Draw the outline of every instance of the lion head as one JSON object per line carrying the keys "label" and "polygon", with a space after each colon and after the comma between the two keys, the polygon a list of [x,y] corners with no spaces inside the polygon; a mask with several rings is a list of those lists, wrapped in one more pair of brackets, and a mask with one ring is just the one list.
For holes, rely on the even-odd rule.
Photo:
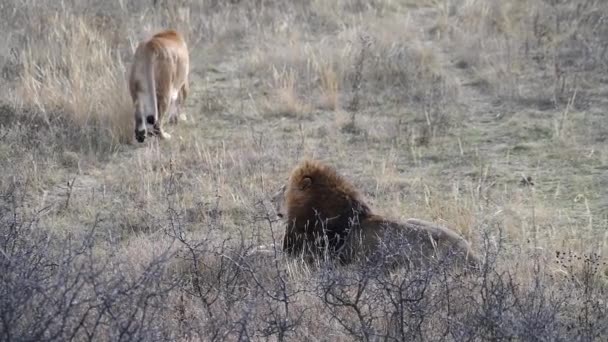
{"label": "lion head", "polygon": [[306,252],[335,251],[340,248],[352,224],[370,215],[371,211],[352,184],[342,177],[331,167],[317,161],[306,160],[300,164],[292,171],[288,181],[273,195],[272,202],[278,216],[286,221],[287,228],[285,233],[283,249],[290,254]]}

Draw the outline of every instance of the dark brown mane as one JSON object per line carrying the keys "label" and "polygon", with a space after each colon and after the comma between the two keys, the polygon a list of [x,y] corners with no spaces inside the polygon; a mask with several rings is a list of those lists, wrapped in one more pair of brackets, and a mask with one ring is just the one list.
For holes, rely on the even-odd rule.
{"label": "dark brown mane", "polygon": [[[373,214],[353,185],[340,175],[333,168],[315,161],[306,160],[296,167],[292,172],[286,191],[288,228],[285,238],[284,248],[287,252],[296,253],[308,248],[313,248],[317,251],[326,248],[330,252],[339,249],[350,229]],[[306,242],[316,241],[315,246],[304,246]]]}

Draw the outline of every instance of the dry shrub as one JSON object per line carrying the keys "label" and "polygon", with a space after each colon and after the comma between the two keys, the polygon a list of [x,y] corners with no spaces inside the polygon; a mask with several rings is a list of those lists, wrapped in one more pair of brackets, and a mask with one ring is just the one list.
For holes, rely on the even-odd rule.
{"label": "dry shrub", "polygon": [[81,17],[69,13],[61,14],[57,13],[44,19],[49,21],[47,35],[32,35],[27,42],[22,54],[23,71],[19,79],[16,93],[18,100],[16,104],[41,117],[51,131],[64,130],[73,146],[87,150],[100,151],[113,149],[117,144],[131,142],[132,130],[132,107],[126,84],[126,68],[117,52],[110,48],[102,33],[97,30]]}

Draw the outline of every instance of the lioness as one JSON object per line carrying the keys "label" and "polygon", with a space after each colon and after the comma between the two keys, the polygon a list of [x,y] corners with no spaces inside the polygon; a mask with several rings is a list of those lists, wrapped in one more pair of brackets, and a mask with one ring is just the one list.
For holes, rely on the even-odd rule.
{"label": "lioness", "polygon": [[147,133],[157,135],[162,139],[169,139],[170,135],[163,130],[163,119],[169,110],[169,122],[176,122],[182,104],[188,95],[189,89],[188,81],[189,65],[189,54],[187,46],[182,36],[174,30],[166,30],[156,34],[148,40],[140,42],[135,52],[129,80],[129,89],[135,108],[135,136],[137,141],[141,143],[145,140]]}

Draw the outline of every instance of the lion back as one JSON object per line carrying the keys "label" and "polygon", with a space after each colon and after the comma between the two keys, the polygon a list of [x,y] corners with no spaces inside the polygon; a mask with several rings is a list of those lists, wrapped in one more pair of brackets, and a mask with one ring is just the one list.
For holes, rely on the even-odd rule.
{"label": "lion back", "polygon": [[410,219],[403,223],[391,221],[379,216],[373,215],[362,222],[359,226],[352,230],[345,242],[340,254],[341,260],[345,263],[361,261],[388,263],[394,266],[408,264],[416,267],[433,261],[448,264],[457,264],[463,266],[479,267],[479,259],[470,247],[467,241],[455,232],[445,227],[426,221],[415,219]]}

